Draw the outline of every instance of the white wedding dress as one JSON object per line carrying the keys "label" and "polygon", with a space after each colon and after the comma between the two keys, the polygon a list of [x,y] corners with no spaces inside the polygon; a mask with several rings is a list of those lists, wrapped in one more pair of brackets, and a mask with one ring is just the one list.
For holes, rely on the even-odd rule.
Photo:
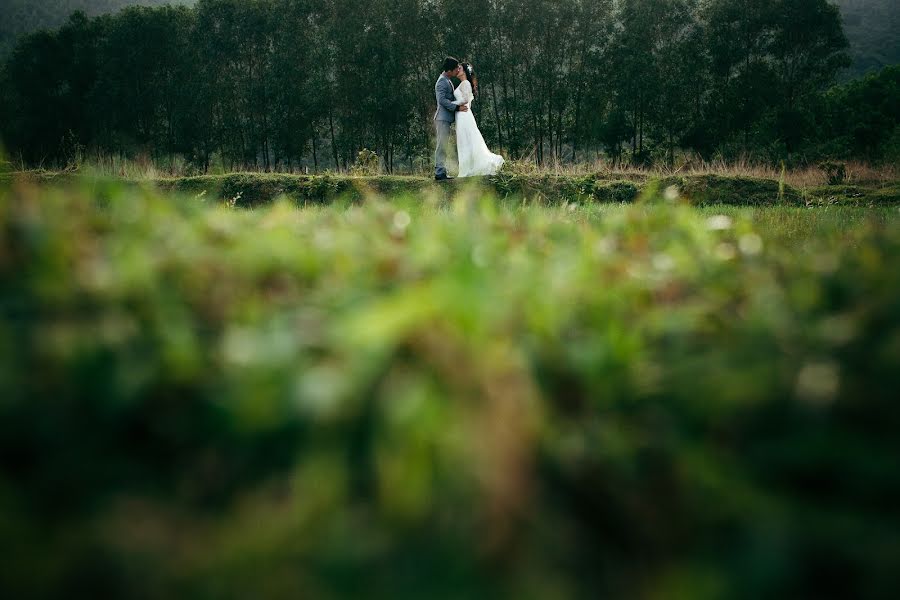
{"label": "white wedding dress", "polygon": [[466,79],[454,92],[457,105],[467,104],[470,110],[464,112],[456,111],[456,132],[459,169],[458,177],[464,177],[497,174],[504,162],[504,157],[491,153],[487,146],[479,129],[471,109],[474,98],[471,83]]}

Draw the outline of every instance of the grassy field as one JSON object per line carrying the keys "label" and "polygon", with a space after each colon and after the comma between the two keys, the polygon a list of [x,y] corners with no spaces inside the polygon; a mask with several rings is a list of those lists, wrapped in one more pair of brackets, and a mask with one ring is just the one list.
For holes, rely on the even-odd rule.
{"label": "grassy field", "polygon": [[[602,178],[526,181],[568,191],[590,180],[590,193],[530,196],[495,179],[482,189],[391,178],[352,181],[315,203],[297,192],[311,180],[282,176],[226,176],[206,193],[189,183],[167,186],[32,174],[0,183],[0,534],[16,548],[0,564],[0,592],[5,597],[186,597],[559,598],[887,597],[899,582],[900,408],[900,212],[893,201],[807,203],[801,187],[796,202],[761,201],[716,203],[716,189],[737,195],[743,181],[640,181],[628,203],[594,202]],[[756,179],[758,198],[771,196],[771,181]]]}

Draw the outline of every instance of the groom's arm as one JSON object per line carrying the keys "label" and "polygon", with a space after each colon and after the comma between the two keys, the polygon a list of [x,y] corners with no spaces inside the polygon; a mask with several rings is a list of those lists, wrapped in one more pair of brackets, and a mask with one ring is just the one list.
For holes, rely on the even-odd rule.
{"label": "groom's arm", "polygon": [[442,83],[440,80],[435,88],[437,101],[440,106],[451,112],[456,112],[460,107],[454,103],[452,99],[452,91],[449,98],[444,88],[442,90]]}

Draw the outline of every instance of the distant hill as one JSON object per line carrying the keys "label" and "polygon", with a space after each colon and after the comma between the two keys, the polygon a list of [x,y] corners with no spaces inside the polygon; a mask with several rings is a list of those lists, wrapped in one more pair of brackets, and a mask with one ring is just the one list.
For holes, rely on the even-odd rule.
{"label": "distant hill", "polygon": [[91,16],[115,12],[125,7],[138,5],[153,6],[168,4],[193,5],[197,0],[0,0],[0,58],[5,57],[14,46],[17,38],[22,35],[40,29],[52,29],[61,26],[73,12],[80,10]]}
{"label": "distant hill", "polygon": [[838,0],[844,20],[844,28],[851,45],[852,64],[847,75],[854,77],[871,70],[876,70],[886,65],[900,63],[900,0]]}

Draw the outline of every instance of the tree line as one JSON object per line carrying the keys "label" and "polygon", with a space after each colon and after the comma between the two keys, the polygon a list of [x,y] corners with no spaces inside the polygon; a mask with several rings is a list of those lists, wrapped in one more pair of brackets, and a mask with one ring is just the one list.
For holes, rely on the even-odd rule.
{"label": "tree line", "polygon": [[[197,172],[206,172],[214,162],[228,169],[313,170],[350,168],[361,148],[375,149],[387,171],[426,169],[432,149],[433,84],[446,53],[473,61],[480,83],[474,111],[488,143],[509,158],[534,160],[538,164],[568,163],[603,156],[616,163],[673,163],[683,151],[696,156],[802,162],[827,156],[885,160],[897,143],[897,68],[889,68],[861,83],[855,94],[833,87],[837,73],[849,63],[839,10],[825,0],[375,0],[201,0],[193,6],[134,7],[92,19],[77,11],[59,30],[38,32],[22,37],[0,72],[0,135],[9,153],[28,164],[59,164],[80,151],[129,156],[148,155],[159,162],[181,156]],[[851,107],[855,119],[874,121],[866,141],[838,132]],[[871,88],[895,94],[875,102],[879,106],[843,106],[841,102],[860,102]]]}

